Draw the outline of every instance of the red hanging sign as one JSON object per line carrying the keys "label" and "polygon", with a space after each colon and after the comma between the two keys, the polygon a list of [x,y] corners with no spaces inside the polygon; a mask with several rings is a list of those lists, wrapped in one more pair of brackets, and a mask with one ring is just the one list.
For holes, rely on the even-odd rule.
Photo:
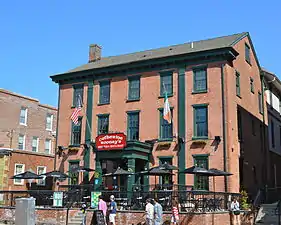
{"label": "red hanging sign", "polygon": [[112,134],[103,134],[96,137],[96,149],[99,150],[114,150],[123,149],[125,146],[126,148],[126,135],[122,133],[114,133]]}

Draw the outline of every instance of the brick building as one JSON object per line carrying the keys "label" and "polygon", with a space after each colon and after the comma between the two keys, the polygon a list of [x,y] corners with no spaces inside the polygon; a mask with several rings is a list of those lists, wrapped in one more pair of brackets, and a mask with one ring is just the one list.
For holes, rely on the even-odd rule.
{"label": "brick building", "polygon": [[[47,105],[40,104],[38,100],[24,96],[2,89],[0,89],[0,143],[2,151],[0,151],[0,190],[25,190],[27,181],[8,179],[13,176],[13,175],[27,171],[32,171],[38,174],[53,170],[54,166],[54,156],[56,129],[57,109]],[[36,185],[36,189],[43,189],[50,188],[45,180],[32,181],[32,185]]]}
{"label": "brick building", "polygon": [[[64,147],[58,156],[56,168],[66,171],[70,168],[79,165],[94,168],[96,173],[90,173],[90,181],[101,185],[101,174],[111,172],[119,166],[137,172],[167,161],[182,170],[195,165],[227,171],[234,174],[227,178],[220,177],[216,178],[216,191],[223,191],[238,192],[241,185],[253,196],[259,187],[264,185],[268,179],[266,165],[263,159],[263,154],[266,150],[264,128],[267,124],[267,113],[264,109],[264,101],[260,75],[260,66],[249,33],[241,33],[227,36],[112,57],[101,57],[101,48],[97,45],[90,46],[88,63],[62,74],[58,74],[51,77],[53,81],[59,84],[59,100],[58,145]],[[96,150],[95,139],[98,135],[121,132],[127,134],[127,146],[120,150]],[[192,185],[196,189],[202,189],[213,190],[212,182],[207,179],[175,172],[176,176],[171,177],[170,183]],[[132,176],[122,182],[130,189],[134,183],[146,184],[155,182],[154,178]],[[83,103],[78,125],[72,124],[70,117],[75,107],[77,96],[81,96]],[[164,93],[167,93],[172,113],[172,124],[167,123],[163,118]],[[74,180],[69,178],[69,183],[80,183],[82,178],[73,173]],[[83,179],[86,183],[89,178],[86,172]],[[109,180],[104,180],[106,186],[111,184]],[[157,182],[162,182],[160,178]]]}

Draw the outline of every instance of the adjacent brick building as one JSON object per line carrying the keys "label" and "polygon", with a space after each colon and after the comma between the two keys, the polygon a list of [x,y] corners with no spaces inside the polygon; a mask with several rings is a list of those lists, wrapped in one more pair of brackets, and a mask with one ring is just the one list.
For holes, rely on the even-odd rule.
{"label": "adjacent brick building", "polygon": [[[253,197],[257,190],[267,182],[268,172],[264,158],[267,147],[265,128],[267,124],[267,112],[264,108],[263,92],[260,76],[261,69],[249,33],[241,33],[222,37],[112,57],[101,57],[101,48],[97,45],[90,45],[89,63],[62,74],[51,76],[52,80],[59,84],[59,116],[57,141],[62,150],[58,156],[57,168],[65,171],[78,165],[94,168],[96,173],[90,173],[90,181],[101,185],[101,174],[111,172],[119,166],[137,172],[167,161],[182,170],[195,165],[228,171],[234,175],[225,179],[221,177],[216,178],[216,191],[238,192],[242,185]],[[127,136],[127,146],[121,150],[96,150],[95,139],[99,134],[124,132]],[[215,189],[207,179],[175,172],[176,174],[169,183],[192,185],[196,189]],[[77,103],[77,96],[83,99],[83,105],[78,125],[72,124],[70,117]],[[163,119],[164,94],[167,93],[173,117],[171,125]],[[146,184],[155,182],[154,178],[130,176],[125,183],[129,189],[134,183]],[[81,178],[76,173],[69,183],[81,183]],[[88,177],[85,172],[83,181],[88,182]],[[105,185],[112,185],[109,180],[105,180]]]}
{"label": "adjacent brick building", "polygon": [[[50,171],[54,169],[54,155],[56,130],[57,110],[56,108],[46,105],[41,104],[38,100],[24,96],[2,89],[0,89],[0,143],[2,151],[0,151],[0,190],[24,190],[27,188],[26,184],[27,182],[23,180],[14,180],[9,178],[16,174],[27,171],[32,171],[39,174],[45,172]],[[44,189],[49,188],[44,179],[39,181],[33,181],[33,185],[37,185],[36,189]]]}

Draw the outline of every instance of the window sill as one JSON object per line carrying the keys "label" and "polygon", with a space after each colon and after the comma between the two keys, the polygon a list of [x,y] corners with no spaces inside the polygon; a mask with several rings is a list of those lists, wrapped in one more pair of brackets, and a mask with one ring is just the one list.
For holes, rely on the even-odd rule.
{"label": "window sill", "polygon": [[20,125],[25,126],[27,126],[27,124],[20,123]]}
{"label": "window sill", "polygon": [[242,99],[241,95],[237,95],[236,93],[236,96],[241,99]]}
{"label": "window sill", "polygon": [[192,94],[197,94],[208,93],[208,90],[196,91],[194,91],[193,89]]}
{"label": "window sill", "polygon": [[76,147],[80,147],[82,145],[78,144],[72,144],[67,147],[71,148]]}
{"label": "window sill", "polygon": [[52,132],[52,129],[46,129],[46,131],[48,131]]}
{"label": "window sill", "polygon": [[[165,95],[160,95],[158,98],[158,99],[165,98]],[[173,97],[173,94],[167,94],[168,99],[169,97]]]}
{"label": "window sill", "polygon": [[172,142],[173,140],[173,138],[162,138],[158,139],[158,142]]}
{"label": "window sill", "polygon": [[194,137],[193,135],[192,140],[208,140],[208,137],[206,136],[199,137],[195,136]]}
{"label": "window sill", "polygon": [[252,66],[251,62],[249,62],[249,61],[245,59],[246,62],[251,66]]}
{"label": "window sill", "polygon": [[255,92],[251,91],[252,94],[255,94]]}
{"label": "window sill", "polygon": [[100,106],[105,105],[109,105],[111,103],[109,102],[107,103],[99,103],[96,105]]}
{"label": "window sill", "polygon": [[140,101],[140,98],[136,99],[128,99],[126,100],[127,104],[129,102],[135,102]]}

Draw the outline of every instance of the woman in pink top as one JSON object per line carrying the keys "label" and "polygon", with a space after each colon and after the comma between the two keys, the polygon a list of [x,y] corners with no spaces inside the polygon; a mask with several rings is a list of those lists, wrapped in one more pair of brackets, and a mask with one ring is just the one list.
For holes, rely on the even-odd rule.
{"label": "woman in pink top", "polygon": [[107,205],[105,201],[104,201],[102,196],[100,194],[99,199],[98,206],[98,210],[104,211],[103,212],[105,219],[106,217],[107,209]]}

